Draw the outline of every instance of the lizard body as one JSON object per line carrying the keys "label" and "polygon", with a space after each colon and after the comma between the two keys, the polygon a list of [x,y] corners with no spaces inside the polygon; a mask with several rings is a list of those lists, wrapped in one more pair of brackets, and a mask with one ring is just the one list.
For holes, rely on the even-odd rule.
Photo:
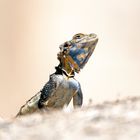
{"label": "lizard body", "polygon": [[83,101],[83,97],[81,87],[79,82],[74,78],[75,72],[79,73],[80,69],[82,69],[85,65],[92,54],[98,41],[97,35],[93,34],[89,34],[89,35],[79,33],[81,34],[76,34],[72,39],[72,40],[66,42],[61,45],[60,46],[60,51],[58,54],[58,59],[60,63],[56,68],[56,72],[51,75],[50,76],[49,80],[45,85],[40,92],[39,92],[29,100],[26,103],[26,104],[21,107],[19,112],[16,116],[28,114],[35,112],[40,111],[43,109],[47,110],[58,109],[63,108],[64,106],[69,104],[72,98],[73,98],[73,103],[74,107],[79,107],[81,106]]}

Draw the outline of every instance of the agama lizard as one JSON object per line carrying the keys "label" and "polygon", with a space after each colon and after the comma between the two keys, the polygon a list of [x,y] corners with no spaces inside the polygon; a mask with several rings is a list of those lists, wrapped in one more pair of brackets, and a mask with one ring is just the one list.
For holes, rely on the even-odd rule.
{"label": "agama lizard", "polygon": [[26,103],[26,104],[21,107],[19,112],[16,116],[28,114],[39,111],[44,110],[60,109],[69,104],[72,98],[73,98],[73,103],[74,107],[79,107],[81,106],[83,101],[83,97],[81,87],[79,82],[74,78],[75,74],[75,72],[78,73],[80,72],[80,68],[81,70],[85,65],[89,59],[93,52],[98,41],[97,35],[95,34],[88,34],[90,35],[80,33],[73,36],[72,40],[66,42],[61,45],[60,46],[60,51],[57,55],[57,57],[60,63],[56,68],[55,66],[56,72],[51,75],[49,80],[45,85],[41,91],[39,92],[29,100]]}

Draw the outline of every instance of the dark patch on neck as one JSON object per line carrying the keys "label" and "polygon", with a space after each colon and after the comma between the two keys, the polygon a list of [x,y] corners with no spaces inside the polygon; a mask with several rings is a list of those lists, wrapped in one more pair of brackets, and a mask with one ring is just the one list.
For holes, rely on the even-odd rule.
{"label": "dark patch on neck", "polygon": [[61,63],[59,65],[55,67],[56,71],[55,74],[59,74],[62,75],[63,73]]}
{"label": "dark patch on neck", "polygon": [[61,62],[59,65],[55,67],[56,71],[55,74],[57,75],[61,75],[65,74],[67,77],[71,78],[75,76],[74,70],[70,77],[69,76],[67,73],[67,72],[64,71],[62,67],[62,66]]}

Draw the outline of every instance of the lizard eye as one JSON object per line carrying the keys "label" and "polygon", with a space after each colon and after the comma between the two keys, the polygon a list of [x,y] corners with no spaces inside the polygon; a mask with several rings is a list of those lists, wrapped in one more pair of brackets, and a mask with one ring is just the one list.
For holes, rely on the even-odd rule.
{"label": "lizard eye", "polygon": [[81,33],[80,33],[75,35],[74,34],[73,39],[79,39],[83,37],[85,35]]}
{"label": "lizard eye", "polygon": [[76,38],[79,39],[80,37],[80,35],[77,35]]}

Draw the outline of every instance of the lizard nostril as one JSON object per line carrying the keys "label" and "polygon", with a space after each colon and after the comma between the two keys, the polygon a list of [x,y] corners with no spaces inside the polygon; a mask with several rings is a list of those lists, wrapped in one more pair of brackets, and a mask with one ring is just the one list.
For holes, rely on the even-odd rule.
{"label": "lizard nostril", "polygon": [[92,33],[88,36],[96,38],[98,36],[96,34]]}

